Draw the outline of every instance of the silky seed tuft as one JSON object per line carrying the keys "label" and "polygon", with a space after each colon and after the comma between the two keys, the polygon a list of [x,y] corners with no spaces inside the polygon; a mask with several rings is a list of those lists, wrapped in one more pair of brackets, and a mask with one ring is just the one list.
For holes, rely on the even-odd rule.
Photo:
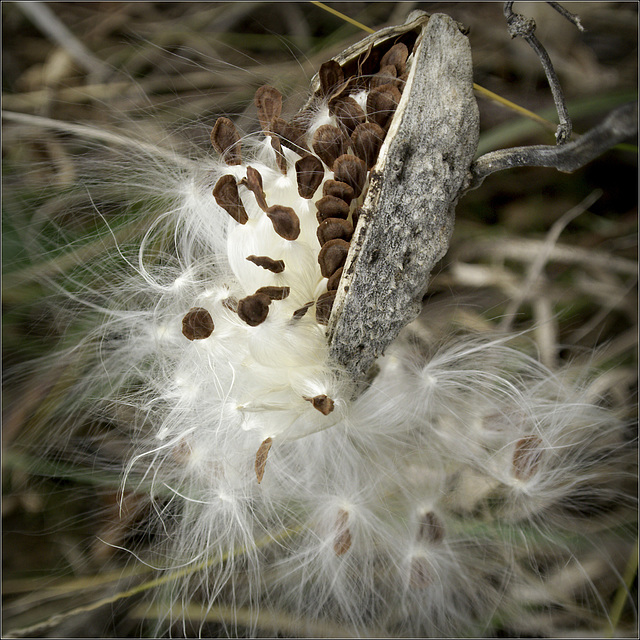
{"label": "silky seed tuft", "polygon": [[246,297],[238,301],[238,305],[237,312],[239,317],[248,325],[254,327],[265,321],[268,315],[269,307],[271,300],[268,295],[261,293],[257,293]]}
{"label": "silky seed tuft", "polygon": [[213,194],[218,205],[230,214],[232,218],[242,225],[248,223],[248,216],[245,210],[239,195],[236,180],[233,175],[223,175],[217,182],[213,190]]}
{"label": "silky seed tuft", "polygon": [[232,166],[241,164],[241,154],[240,137],[236,128],[231,120],[221,116],[216,122],[210,136],[211,142],[214,148],[223,158],[226,163]]}
{"label": "silky seed tuft", "polygon": [[182,324],[182,334],[191,341],[205,339],[211,335],[214,329],[214,323],[209,311],[201,307],[194,307],[183,317]]}

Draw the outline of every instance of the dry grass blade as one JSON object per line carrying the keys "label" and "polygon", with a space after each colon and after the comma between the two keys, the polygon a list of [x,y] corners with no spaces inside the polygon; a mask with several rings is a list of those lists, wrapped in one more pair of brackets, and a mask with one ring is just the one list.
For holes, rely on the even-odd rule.
{"label": "dry grass blade", "polygon": [[[257,629],[264,633],[282,633],[292,637],[331,638],[343,638],[358,637],[345,625],[334,624],[327,622],[319,622],[289,615],[285,612],[261,609],[258,613],[245,608],[234,608],[215,604],[212,608],[202,608],[196,605],[190,605],[184,608],[168,604],[157,603],[149,605],[144,604],[135,606],[131,612],[131,616],[146,619],[155,617],[162,618],[168,615],[178,619],[183,617],[191,623],[214,622],[221,622],[233,628],[244,627],[251,629]],[[378,630],[374,635],[381,638],[388,637]]]}
{"label": "dry grass blade", "polygon": [[[179,570],[164,574],[157,578],[143,583],[130,588],[99,599],[92,602],[52,616],[41,622],[22,628],[5,631],[5,638],[27,637],[52,628],[69,618],[98,609],[106,605],[135,596],[176,580],[178,578],[191,575],[200,572],[204,569],[223,563],[230,557],[236,557],[247,552],[247,549],[235,549],[220,557],[213,557],[201,562],[191,565]],[[273,535],[267,536],[256,542],[255,549],[260,549],[272,543],[277,543],[283,541],[299,532],[299,528],[283,530]]]}
{"label": "dry grass blade", "polygon": [[507,331],[511,329],[517,310],[530,292],[535,283],[539,279],[552,251],[562,232],[571,221],[584,212],[602,196],[602,191],[598,190],[593,192],[579,204],[568,211],[553,224],[547,235],[543,247],[529,267],[524,281],[519,287],[519,293],[510,302],[500,324],[500,330]]}

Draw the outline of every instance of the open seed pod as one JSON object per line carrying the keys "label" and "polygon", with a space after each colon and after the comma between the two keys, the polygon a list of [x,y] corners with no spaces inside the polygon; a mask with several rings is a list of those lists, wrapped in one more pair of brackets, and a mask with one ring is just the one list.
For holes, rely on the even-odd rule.
{"label": "open seed pod", "polygon": [[[473,93],[471,50],[463,28],[448,16],[415,11],[404,25],[384,29],[364,39],[334,58],[343,71],[345,81],[369,91],[366,107],[379,109],[366,115],[386,133],[359,200],[363,203],[340,280],[328,325],[331,356],[357,378],[364,375],[373,362],[420,311],[432,267],[445,255],[453,228],[455,204],[469,182],[469,167],[476,151],[479,133],[479,114]],[[380,85],[381,70],[391,65],[396,67],[398,83]],[[312,96],[306,108],[310,108],[324,97],[318,74],[312,81]],[[372,159],[368,156],[362,160],[371,167]]]}

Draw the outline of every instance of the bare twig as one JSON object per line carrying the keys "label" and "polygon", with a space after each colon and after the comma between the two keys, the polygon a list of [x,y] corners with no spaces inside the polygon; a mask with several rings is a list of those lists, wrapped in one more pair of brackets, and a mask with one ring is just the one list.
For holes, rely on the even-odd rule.
{"label": "bare twig", "polygon": [[573,172],[621,142],[637,133],[638,102],[625,105],[611,112],[601,124],[592,129],[575,141],[561,146],[537,145],[499,150],[485,154],[473,163],[470,168],[472,179],[469,189],[474,189],[481,185],[485,178],[492,173],[503,170],[523,166],[533,166],[550,167],[565,172]]}
{"label": "bare twig", "polygon": [[549,259],[553,248],[565,227],[576,217],[585,211],[602,196],[602,190],[595,190],[581,202],[567,212],[556,221],[548,233],[544,243],[544,247],[529,267],[525,281],[519,288],[518,294],[512,298],[502,319],[500,329],[504,331],[511,330],[518,308],[531,293],[535,284],[540,278]]}
{"label": "bare twig", "polygon": [[549,1],[548,4],[565,18],[571,22],[582,32],[586,31],[585,30],[582,24],[579,16],[570,12],[558,3]]}
{"label": "bare twig", "polygon": [[[557,145],[566,144],[571,137],[572,125],[567,109],[562,89],[550,58],[543,46],[534,34],[536,22],[512,11],[513,2],[505,2],[503,9],[511,39],[521,35],[533,49],[539,58],[546,74],[553,96],[559,119],[559,123],[556,133]],[[565,17],[575,22],[570,16],[575,17],[559,6],[552,6]]]}

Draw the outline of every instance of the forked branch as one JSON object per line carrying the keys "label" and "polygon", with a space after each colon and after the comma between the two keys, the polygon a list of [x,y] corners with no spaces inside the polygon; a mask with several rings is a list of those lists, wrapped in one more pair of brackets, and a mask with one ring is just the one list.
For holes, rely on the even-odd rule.
{"label": "forked branch", "polygon": [[470,170],[472,177],[469,190],[479,187],[487,176],[497,171],[524,166],[535,166],[555,168],[564,172],[573,172],[613,147],[637,133],[638,127],[638,104],[636,102],[624,105],[613,111],[602,122],[575,141],[562,145],[536,145],[498,150],[483,155],[471,165]]}
{"label": "forked branch", "polygon": [[[536,27],[535,21],[520,14],[515,13],[512,9],[514,2],[505,2],[503,10],[511,38],[522,37],[532,48],[539,58],[548,80],[559,117],[559,123],[556,133],[557,144],[561,145],[569,142],[572,131],[572,124],[568,112],[560,83],[550,58],[543,46],[534,34]],[[548,3],[564,17],[571,21],[582,31],[584,30],[580,22],[579,18],[554,2]]]}

